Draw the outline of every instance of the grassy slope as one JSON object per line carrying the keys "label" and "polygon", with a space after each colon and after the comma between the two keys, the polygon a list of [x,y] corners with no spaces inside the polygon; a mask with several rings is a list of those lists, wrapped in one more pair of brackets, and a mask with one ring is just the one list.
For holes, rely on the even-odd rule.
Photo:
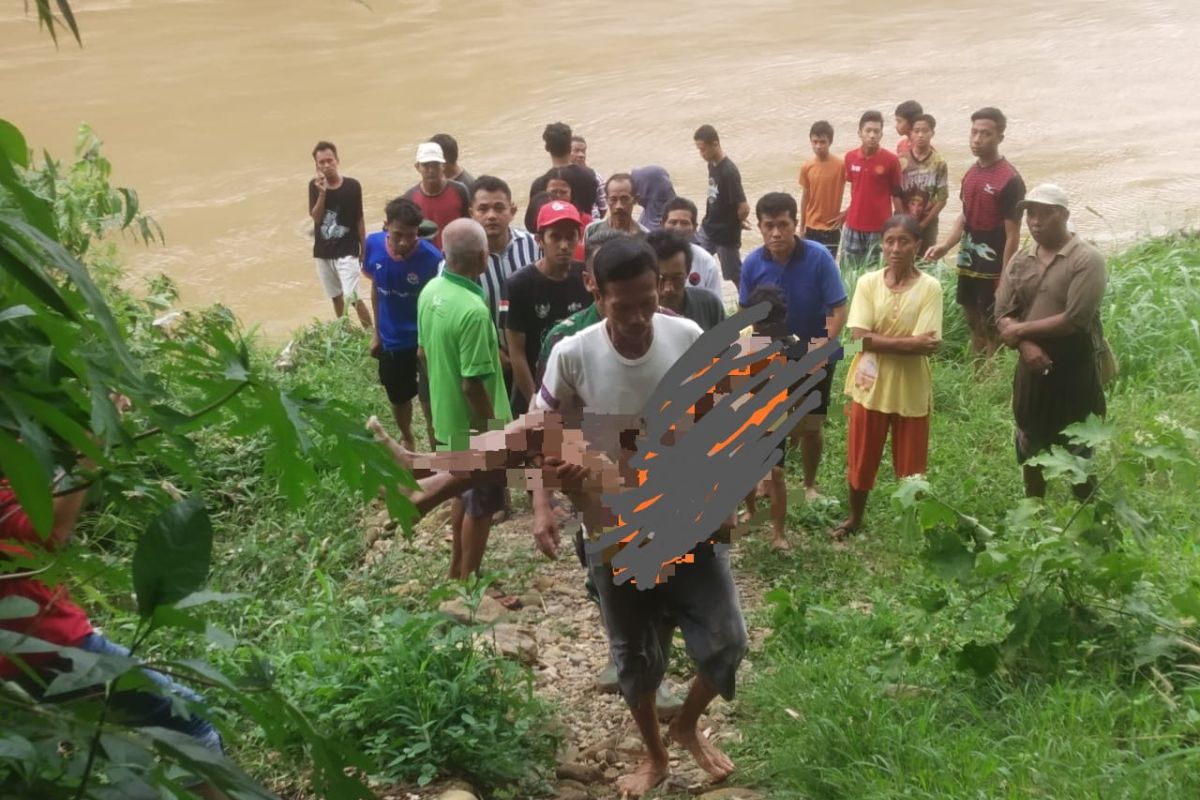
{"label": "grassy slope", "polygon": [[[751,623],[774,624],[779,633],[768,646],[767,670],[742,693],[743,725],[754,734],[740,755],[747,779],[770,786],[782,797],[842,798],[1093,797],[1194,798],[1200,791],[1195,738],[1200,732],[1200,713],[1191,692],[1165,698],[1148,682],[1110,667],[1065,668],[1055,677],[1013,674],[983,682],[954,669],[952,660],[933,651],[913,665],[892,656],[894,645],[912,640],[917,612],[910,599],[929,580],[918,558],[920,543],[902,540],[889,497],[896,485],[885,465],[870,508],[867,531],[846,550],[835,550],[822,535],[840,508],[793,508],[792,523],[808,532],[807,546],[788,560],[764,557],[754,561],[774,585],[790,590],[792,609]],[[1109,399],[1109,413],[1126,441],[1163,414],[1196,429],[1200,424],[1200,240],[1192,238],[1147,242],[1113,260],[1104,324],[1124,371]],[[958,310],[948,304],[949,348],[937,359],[929,479],[938,492],[988,525],[1001,519],[1022,494],[1009,409],[1012,353],[978,377],[964,363]],[[1166,585],[1184,585],[1200,566],[1196,532],[1200,518],[1192,494],[1163,476],[1143,476],[1141,510],[1155,515],[1160,533],[1153,545],[1157,573],[1145,576]],[[844,418],[831,414],[821,483],[834,497],[844,498]],[[1053,486],[1049,503],[1070,503],[1065,486]]]}

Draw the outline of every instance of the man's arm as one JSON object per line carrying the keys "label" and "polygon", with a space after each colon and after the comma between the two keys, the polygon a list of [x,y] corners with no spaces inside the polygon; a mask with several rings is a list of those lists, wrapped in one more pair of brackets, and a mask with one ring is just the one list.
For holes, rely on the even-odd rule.
{"label": "man's arm", "polygon": [[[377,357],[381,354],[382,348],[382,344],[379,330],[380,326],[379,305],[378,293],[375,289],[373,279],[370,290],[371,300],[372,318],[374,322],[369,350],[370,355]],[[420,349],[418,353],[424,353]]]}
{"label": "man's arm", "polygon": [[360,212],[358,228],[359,248],[358,257],[361,264],[365,257],[365,243],[366,233],[365,218]]}
{"label": "man's arm", "polygon": [[489,421],[493,419],[494,415],[493,405],[482,376],[463,377],[459,385],[466,400],[471,416],[471,425],[472,429],[480,432],[487,431]]}
{"label": "man's arm", "polygon": [[310,216],[315,223],[319,224],[324,216],[326,199],[326,190],[323,175],[309,185]]}
{"label": "man's arm", "polygon": [[750,225],[748,219],[750,212],[750,207],[747,201],[743,200],[737,207],[737,214],[742,228],[748,230],[750,229]]}
{"label": "man's arm", "polygon": [[929,209],[924,217],[920,222],[920,226],[921,230],[925,230],[932,224],[936,223],[939,215],[946,205],[947,201],[943,200],[936,203]]}
{"label": "man's arm", "polygon": [[960,241],[965,229],[965,215],[961,213],[956,218],[953,225],[942,242],[929,248],[924,255],[925,260],[930,261],[940,260]]}
{"label": "man's arm", "polygon": [[1002,269],[1011,259],[1018,249],[1020,241],[1020,218],[1015,220],[1009,219],[1005,219],[1004,225],[1006,238],[1001,265]]}
{"label": "man's arm", "polygon": [[532,400],[536,392],[536,387],[531,366],[528,362],[525,349],[526,333],[510,328],[506,328],[506,335],[509,351],[509,357],[515,382],[526,399]]}

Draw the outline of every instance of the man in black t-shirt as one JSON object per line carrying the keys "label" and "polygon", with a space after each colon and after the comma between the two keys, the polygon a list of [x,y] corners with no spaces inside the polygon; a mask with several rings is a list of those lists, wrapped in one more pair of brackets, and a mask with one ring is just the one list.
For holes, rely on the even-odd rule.
{"label": "man in black t-shirt", "polygon": [[724,278],[740,288],[741,259],[740,255],[741,231],[749,228],[748,217],[750,211],[738,169],[724,153],[715,127],[705,124],[694,133],[694,141],[698,151],[708,165],[708,188],[706,213],[700,228],[700,245],[718,257]]}
{"label": "man in black t-shirt", "polygon": [[506,335],[515,384],[511,404],[515,414],[525,413],[536,389],[534,371],[544,334],[559,321],[592,304],[593,298],[583,281],[584,265],[572,259],[582,233],[580,214],[572,204],[561,201],[551,201],[542,206],[538,214],[536,239],[544,254],[538,261],[519,270],[509,278],[507,285],[509,303],[506,325]]}
{"label": "man in black t-shirt", "polygon": [[352,297],[361,324],[369,330],[372,326],[370,312],[357,290],[366,233],[361,185],[354,179],[340,175],[337,149],[332,142],[319,141],[312,152],[317,174],[308,184],[308,208],[314,224],[313,254],[318,278],[332,302],[336,317],[344,314],[346,297]]}
{"label": "man in black t-shirt", "polygon": [[[591,168],[571,163],[572,130],[566,123],[557,122],[547,125],[543,133],[543,139],[546,151],[550,154],[552,169],[535,180],[531,186],[529,207],[531,208],[535,197],[546,190],[550,174],[556,168],[562,168],[561,174],[568,180],[572,189],[572,203],[581,215],[590,215],[597,199],[598,185],[596,174]],[[536,220],[526,214],[526,227],[532,229]]]}

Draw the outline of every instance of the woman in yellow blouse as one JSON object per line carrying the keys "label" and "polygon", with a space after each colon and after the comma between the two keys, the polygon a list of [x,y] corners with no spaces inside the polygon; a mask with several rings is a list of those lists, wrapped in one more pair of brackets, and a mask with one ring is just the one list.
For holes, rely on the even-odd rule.
{"label": "woman in yellow blouse", "polygon": [[924,473],[927,463],[929,419],[932,408],[932,387],[929,355],[938,349],[942,335],[943,296],[939,281],[915,267],[921,235],[917,219],[902,213],[888,219],[881,230],[885,268],[860,276],[851,304],[847,325],[854,339],[862,340],[862,350],[852,359],[844,391],[852,399],[847,447],[850,515],[835,527],[831,535],[838,540],[857,530],[862,523],[870,491],[874,484],[889,429],[891,433],[893,464],[898,477]]}

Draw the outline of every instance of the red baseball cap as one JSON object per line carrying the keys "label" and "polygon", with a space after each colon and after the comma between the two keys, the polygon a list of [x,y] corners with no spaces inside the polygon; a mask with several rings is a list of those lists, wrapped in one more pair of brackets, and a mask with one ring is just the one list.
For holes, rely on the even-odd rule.
{"label": "red baseball cap", "polygon": [[555,200],[549,202],[542,206],[537,215],[537,231],[539,232],[550,226],[563,221],[571,221],[582,228],[582,221],[578,211],[572,203]]}

